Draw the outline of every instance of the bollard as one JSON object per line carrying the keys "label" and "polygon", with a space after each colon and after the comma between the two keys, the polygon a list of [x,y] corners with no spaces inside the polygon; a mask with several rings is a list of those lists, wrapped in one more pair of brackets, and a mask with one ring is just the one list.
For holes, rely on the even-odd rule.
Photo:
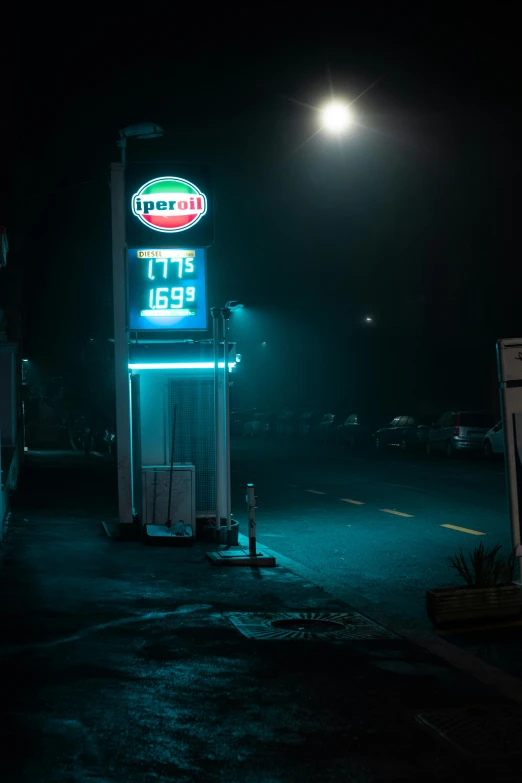
{"label": "bollard", "polygon": [[250,483],[247,486],[246,502],[248,509],[249,530],[248,531],[249,550],[248,554],[242,544],[238,547],[229,547],[221,549],[216,552],[207,552],[206,557],[215,565],[220,565],[239,566],[243,565],[251,567],[274,567],[277,565],[274,553],[267,551],[257,553],[256,538],[256,524],[255,513],[257,497],[254,493],[254,484]]}
{"label": "bollard", "polygon": [[256,521],[255,519],[256,497],[254,493],[254,484],[250,483],[247,486],[247,491],[246,500],[248,507],[248,513],[249,525],[248,529],[249,547],[249,555],[253,557],[257,557],[256,546]]}

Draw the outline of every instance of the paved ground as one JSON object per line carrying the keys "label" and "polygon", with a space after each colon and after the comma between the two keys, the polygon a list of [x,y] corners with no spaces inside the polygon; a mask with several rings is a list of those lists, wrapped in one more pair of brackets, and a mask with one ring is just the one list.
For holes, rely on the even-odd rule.
{"label": "paved ground", "polygon": [[465,552],[482,540],[488,545],[501,543],[506,554],[510,552],[510,537],[507,513],[503,463],[464,458],[451,461],[441,457],[364,453],[339,450],[321,443],[313,445],[295,442],[237,439],[233,451],[234,509],[241,519],[244,515],[244,486],[249,481],[254,481],[259,499],[258,518],[258,537],[261,542],[315,571],[322,584],[351,601],[378,608],[387,615],[396,615],[403,627],[430,628],[425,611],[424,598],[426,588],[457,584],[458,578],[448,567],[448,558],[462,547]]}
{"label": "paved ground", "polygon": [[[2,781],[76,782],[93,781],[211,781],[275,783],[285,781],[476,781],[479,774],[508,781],[519,780],[520,758],[504,758],[510,748],[502,745],[512,724],[506,699],[400,637],[376,638],[348,642],[251,640],[241,635],[228,619],[228,612],[354,612],[351,608],[287,570],[219,569],[207,564],[203,547],[183,550],[144,547],[139,543],[106,539],[100,524],[114,508],[114,472],[111,466],[74,455],[32,456],[2,550],[0,576],[2,732],[1,745]],[[475,742],[470,757],[418,725],[417,716],[445,707],[456,720],[459,708],[472,705],[485,711],[486,733],[472,727],[460,735],[461,746]],[[477,759],[487,748],[496,759]],[[491,742],[496,730],[502,739]]]}
{"label": "paved ground", "polygon": [[[391,623],[395,629],[415,634],[433,630],[425,611],[425,589],[460,583],[457,576],[448,566],[448,558],[461,548],[467,553],[482,540],[488,545],[500,543],[506,555],[511,548],[503,461],[464,457],[450,461],[442,457],[352,451],[328,445],[293,441],[235,439],[233,457],[234,508],[239,520],[245,519],[244,484],[254,480],[259,498],[258,541],[305,567],[305,573],[316,583],[370,615]],[[508,627],[438,633],[444,639],[515,676],[522,678],[522,625],[518,623]]]}

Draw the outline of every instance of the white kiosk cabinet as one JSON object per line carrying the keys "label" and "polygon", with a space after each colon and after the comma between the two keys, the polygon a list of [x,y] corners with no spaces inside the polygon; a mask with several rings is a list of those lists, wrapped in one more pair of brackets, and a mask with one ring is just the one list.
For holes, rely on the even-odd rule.
{"label": "white kiosk cabinet", "polygon": [[[168,518],[168,502],[171,470],[169,465],[142,466],[142,524],[153,525],[164,525]],[[195,466],[188,463],[175,463],[172,472],[171,506],[170,518],[174,524],[181,520],[186,524],[191,526],[194,537],[196,533]]]}

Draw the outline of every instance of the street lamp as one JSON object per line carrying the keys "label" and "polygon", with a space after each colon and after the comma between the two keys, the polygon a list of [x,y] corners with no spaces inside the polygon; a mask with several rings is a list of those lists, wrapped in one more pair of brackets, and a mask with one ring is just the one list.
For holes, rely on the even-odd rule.
{"label": "street lamp", "polygon": [[348,105],[338,102],[331,102],[324,107],[321,112],[321,116],[324,128],[330,132],[339,134],[345,131],[354,121],[353,113]]}
{"label": "street lamp", "polygon": [[140,124],[131,125],[119,131],[119,140],[117,144],[121,151],[121,159],[123,164],[126,164],[126,147],[128,138],[135,138],[139,140],[144,140],[158,138],[163,136],[165,132],[160,126],[154,123],[138,123]]}
{"label": "street lamp", "polygon": [[121,162],[111,164],[111,202],[114,326],[115,394],[116,402],[117,454],[118,478],[118,504],[120,525],[125,524],[128,531],[133,521],[133,484],[131,472],[131,412],[129,383],[128,338],[126,327],[126,244],[125,221],[125,171],[127,138],[135,138],[139,140],[157,138],[164,135],[163,129],[155,123],[140,123],[120,130],[117,144],[121,151]]}
{"label": "street lamp", "polygon": [[[227,543],[230,543],[231,518],[230,446],[229,401],[229,339],[228,332],[231,313],[243,308],[243,304],[237,300],[229,300],[224,307],[210,308],[213,320],[214,366],[215,424],[216,452],[216,527],[218,545],[221,541],[221,521],[226,522],[227,530]],[[223,374],[220,379],[220,355],[221,343],[223,347]],[[222,339],[220,334],[222,329]]]}
{"label": "street lamp", "polygon": [[244,308],[244,304],[240,302],[237,300],[231,300],[226,303],[225,308],[227,308],[232,312],[236,311],[240,309]]}

